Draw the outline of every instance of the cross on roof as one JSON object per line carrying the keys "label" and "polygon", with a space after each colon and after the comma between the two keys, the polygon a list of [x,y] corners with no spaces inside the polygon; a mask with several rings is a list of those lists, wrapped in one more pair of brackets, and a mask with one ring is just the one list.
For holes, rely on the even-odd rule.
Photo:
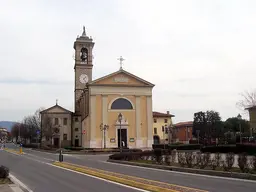
{"label": "cross on roof", "polygon": [[121,57],[117,59],[120,61],[120,69],[122,69],[123,61],[126,60],[122,58],[124,57],[120,56]]}
{"label": "cross on roof", "polygon": [[58,105],[58,99],[56,99],[56,105]]}

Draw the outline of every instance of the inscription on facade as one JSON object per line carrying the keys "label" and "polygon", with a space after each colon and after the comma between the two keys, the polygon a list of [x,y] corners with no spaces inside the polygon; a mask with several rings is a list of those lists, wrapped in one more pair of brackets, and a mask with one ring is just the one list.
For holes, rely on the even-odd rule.
{"label": "inscription on facade", "polygon": [[130,80],[129,79],[123,76],[118,76],[120,77],[115,77],[114,80],[114,82],[119,82],[126,83]]}

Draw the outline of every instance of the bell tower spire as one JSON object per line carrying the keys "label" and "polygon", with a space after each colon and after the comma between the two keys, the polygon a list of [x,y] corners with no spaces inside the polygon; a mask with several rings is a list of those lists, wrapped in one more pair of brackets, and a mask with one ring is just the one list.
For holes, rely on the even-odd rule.
{"label": "bell tower spire", "polygon": [[85,26],[83,26],[83,30],[82,35],[77,37],[74,43],[75,55],[75,63],[74,67],[75,73],[75,91],[74,89],[75,95],[74,94],[75,100],[75,111],[79,111],[78,110],[77,102],[81,96],[82,93],[85,88],[87,83],[92,81],[92,75],[93,63],[92,58],[93,60],[92,52],[94,45],[93,39],[92,38],[87,36],[85,28]]}

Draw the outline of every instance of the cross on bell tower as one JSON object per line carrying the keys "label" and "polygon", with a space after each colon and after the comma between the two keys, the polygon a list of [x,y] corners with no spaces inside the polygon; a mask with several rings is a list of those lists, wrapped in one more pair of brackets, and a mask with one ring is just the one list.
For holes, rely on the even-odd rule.
{"label": "cross on bell tower", "polygon": [[119,60],[120,64],[120,71],[122,69],[123,61],[126,60],[122,58],[124,57],[120,56],[121,57],[116,60]]}

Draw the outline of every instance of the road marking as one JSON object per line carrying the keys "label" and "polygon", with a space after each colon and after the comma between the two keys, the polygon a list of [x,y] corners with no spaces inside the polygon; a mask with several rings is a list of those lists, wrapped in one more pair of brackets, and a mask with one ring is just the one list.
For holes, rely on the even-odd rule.
{"label": "road marking", "polygon": [[26,154],[29,156],[33,156],[34,157],[41,158],[48,161],[56,161],[56,159],[51,159],[43,157],[42,157],[28,153]]}
{"label": "road marking", "polygon": [[15,177],[14,175],[10,174],[9,175],[10,179],[16,184],[20,186],[21,189],[25,192],[33,192],[31,189],[30,190],[28,186],[27,186]]}
{"label": "road marking", "polygon": [[254,180],[240,179],[236,178],[232,178],[216,176],[207,175],[199,174],[189,173],[176,171],[166,170],[152,168],[146,167],[137,166],[133,165],[122,164],[118,163],[110,162],[98,160],[100,162],[109,164],[113,164],[123,166],[132,167],[142,169],[146,169],[156,171],[171,173],[174,173],[182,175],[188,175],[204,177],[218,179],[222,179],[236,181],[247,182],[252,183],[256,183],[256,181]]}
{"label": "road marking", "polygon": [[69,169],[61,167],[47,163],[45,164],[47,164],[54,167],[66,170],[72,172],[83,175],[93,178],[104,181],[110,183],[118,185],[124,187],[132,189],[139,191],[146,192],[151,192],[146,190],[145,190],[129,186],[122,184],[112,181],[111,181],[98,177],[83,173]]}
{"label": "road marking", "polygon": [[[122,178],[122,176],[124,176],[127,178],[124,178],[129,180],[129,178],[133,181],[134,181],[138,180],[138,182],[140,182],[139,179],[140,180],[145,181],[151,183],[149,182],[154,182],[158,184],[163,184],[168,186],[175,187],[188,190],[199,192],[207,192],[209,191],[205,190],[179,185],[168,183],[152,180],[140,177],[134,176],[118,173],[113,172],[100,169],[94,168],[89,167],[77,164],[70,163],[66,162],[56,162],[53,164],[57,163],[61,164],[58,166],[71,166],[70,170],[73,167],[80,169],[83,169],[89,171],[96,172],[107,175],[109,174],[109,175],[114,177],[118,177]],[[170,190],[175,191],[178,189],[167,189]],[[147,184],[154,186],[159,187],[153,184]],[[110,175],[114,173],[117,175]],[[164,188],[164,187],[160,187],[161,188],[165,189]],[[144,184],[143,181],[142,184]]]}
{"label": "road marking", "polygon": [[[44,164],[51,166],[56,168],[63,169],[73,172],[86,176],[101,180],[106,182],[114,184],[128,188],[134,189],[135,190],[143,192],[150,192],[148,191],[137,188],[125,185],[115,182],[104,179],[94,176],[82,173],[72,170],[61,167],[56,166],[50,163],[45,162],[35,159],[32,158],[28,156],[22,156],[24,157],[33,161],[34,161]],[[28,189],[28,192],[34,192],[31,190],[29,191]],[[22,181],[21,184],[22,186]],[[17,155],[16,153],[15,155]]]}

